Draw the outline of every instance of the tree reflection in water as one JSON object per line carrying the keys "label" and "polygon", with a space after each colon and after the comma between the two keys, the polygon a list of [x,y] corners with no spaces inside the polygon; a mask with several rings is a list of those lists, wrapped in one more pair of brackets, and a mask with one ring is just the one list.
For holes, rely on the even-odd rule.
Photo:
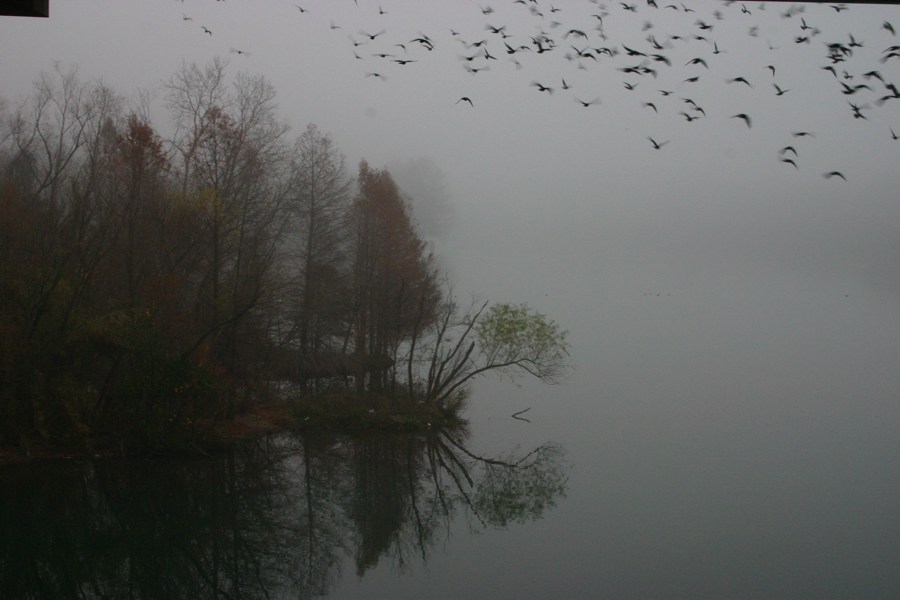
{"label": "tree reflection in water", "polygon": [[319,435],[281,435],[235,448],[217,458],[131,462],[113,461],[13,466],[0,470],[0,598],[210,598],[307,597],[326,594],[339,577],[343,558],[352,555],[359,576],[385,558],[402,567],[414,560],[427,560],[436,537],[449,534],[451,520],[461,512],[476,526],[500,526],[537,519],[565,493],[566,479],[562,448],[549,442],[526,454],[490,458],[474,454],[465,447],[465,431],[413,435],[342,437]]}

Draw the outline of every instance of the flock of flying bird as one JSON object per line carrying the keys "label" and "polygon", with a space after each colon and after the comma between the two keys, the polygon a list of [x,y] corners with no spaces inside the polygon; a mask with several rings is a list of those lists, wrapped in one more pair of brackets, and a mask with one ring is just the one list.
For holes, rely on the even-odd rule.
{"label": "flock of flying bird", "polygon": [[[581,0],[579,10],[571,0],[555,5],[546,0],[496,0],[494,5],[472,1],[454,10],[480,11],[479,30],[448,28],[441,32],[389,33],[391,11],[374,2],[353,0],[356,9],[376,26],[352,31],[331,19],[329,29],[347,40],[349,53],[362,64],[364,77],[387,82],[392,69],[415,69],[443,48],[455,53],[462,68],[474,77],[499,68],[523,70],[551,57],[564,59],[556,82],[531,80],[526,84],[545,95],[565,96],[584,109],[602,105],[600,96],[579,94],[577,90],[601,83],[609,93],[609,77],[591,79],[591,73],[605,66],[607,73],[620,73],[622,93],[633,94],[639,107],[656,115],[667,114],[688,124],[712,118],[698,99],[726,93],[711,91],[708,81],[753,93],[765,92],[778,99],[790,92],[775,61],[782,51],[820,51],[821,76],[833,80],[834,91],[846,97],[848,119],[871,122],[872,110],[882,110],[888,121],[900,114],[900,89],[891,79],[900,64],[900,47],[893,24],[885,19],[878,31],[836,33],[849,6],[841,3],[829,4],[721,1],[686,4],[664,0],[625,1]],[[728,69],[730,36],[718,37],[724,23],[736,20],[759,47],[753,57],[767,63],[756,72],[715,79],[713,67]],[[777,152],[778,160],[789,168],[800,169],[800,143],[816,134],[808,131],[791,131],[789,141]],[[751,130],[755,117],[745,111],[722,111],[717,107],[713,112],[718,126],[726,126],[729,121]],[[756,17],[776,11],[783,25],[776,31],[763,31]],[[309,1],[310,7],[294,4],[301,18],[330,10],[326,3]],[[478,105],[477,98],[464,94],[453,101],[474,110]],[[671,142],[647,137],[650,149],[660,151]],[[829,169],[822,177],[847,180],[843,172]],[[611,36],[631,32],[629,41],[616,43]],[[899,140],[894,128],[886,126],[892,140]],[[200,24],[202,34],[213,36],[211,29]],[[514,15],[515,29],[503,21]],[[247,55],[247,51],[231,48],[233,53]],[[878,55],[871,48],[884,46]],[[665,23],[666,33],[656,24]],[[775,42],[767,34],[779,35]]]}

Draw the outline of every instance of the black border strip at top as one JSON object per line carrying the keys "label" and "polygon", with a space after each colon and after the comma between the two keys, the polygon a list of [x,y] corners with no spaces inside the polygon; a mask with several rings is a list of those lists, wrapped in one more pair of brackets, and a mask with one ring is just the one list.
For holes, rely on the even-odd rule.
{"label": "black border strip at top", "polygon": [[[0,0],[0,16],[49,17],[49,0]],[[891,4],[896,5],[900,4],[900,0],[846,0],[842,2],[830,0],[760,0],[764,3],[781,3],[804,4],[813,3],[835,5],[842,4],[846,5],[875,4]]]}
{"label": "black border strip at top", "polygon": [[0,16],[13,16],[36,17],[41,17],[45,18],[49,17],[49,0],[0,0]]}

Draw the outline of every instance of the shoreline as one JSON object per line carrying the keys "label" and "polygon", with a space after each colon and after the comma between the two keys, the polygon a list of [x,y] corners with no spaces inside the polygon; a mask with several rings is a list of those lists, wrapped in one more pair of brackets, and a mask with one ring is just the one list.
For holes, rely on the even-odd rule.
{"label": "shoreline", "polygon": [[423,432],[466,423],[459,415],[459,409],[445,411],[436,407],[403,406],[398,409],[378,410],[344,402],[334,402],[327,405],[314,401],[281,401],[260,404],[226,422],[214,424],[197,440],[179,448],[173,447],[170,452],[143,454],[130,454],[109,444],[91,448],[53,444],[41,438],[29,439],[25,447],[10,444],[0,445],[0,468],[9,465],[56,461],[89,460],[112,457],[143,459],[163,456],[196,454],[208,455],[229,444],[260,438],[273,433],[310,430],[345,433],[359,433],[383,431]]}

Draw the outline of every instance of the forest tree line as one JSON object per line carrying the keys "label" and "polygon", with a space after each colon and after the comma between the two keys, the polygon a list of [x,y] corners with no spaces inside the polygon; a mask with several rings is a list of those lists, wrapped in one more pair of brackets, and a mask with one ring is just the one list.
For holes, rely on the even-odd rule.
{"label": "forest tree line", "polygon": [[293,140],[277,111],[275,88],[262,76],[239,74],[230,78],[223,60],[184,66],[163,84],[168,134],[153,125],[146,99],[129,102],[100,82],[82,82],[74,69],[40,76],[29,98],[16,105],[0,100],[0,433],[0,443],[31,434],[54,440],[106,434],[147,448],[207,421],[229,417],[272,392],[274,381],[291,380],[314,393],[322,382],[341,375],[362,399],[390,393],[423,402],[443,402],[484,369],[522,368],[550,381],[559,374],[565,352],[565,332],[527,307],[481,305],[462,315],[427,246],[418,234],[406,199],[388,171],[361,162],[355,177],[349,176],[342,156],[329,136],[311,124]]}

